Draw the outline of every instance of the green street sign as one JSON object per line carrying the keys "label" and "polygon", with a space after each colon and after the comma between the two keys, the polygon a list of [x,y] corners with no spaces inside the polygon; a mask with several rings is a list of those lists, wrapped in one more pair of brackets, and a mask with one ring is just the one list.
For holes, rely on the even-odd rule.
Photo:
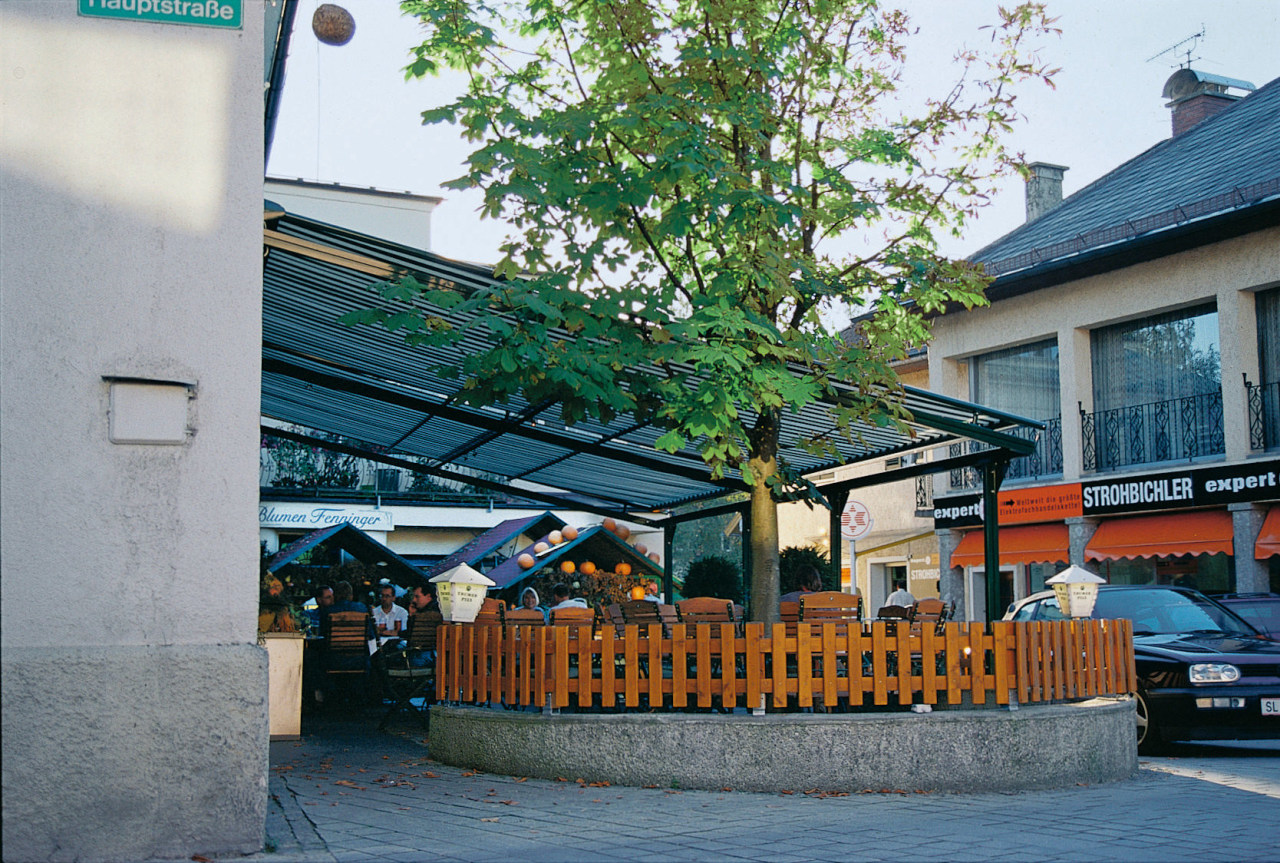
{"label": "green street sign", "polygon": [[147,22],[240,29],[243,24],[243,0],[78,0],[78,11],[81,16],[134,20]]}

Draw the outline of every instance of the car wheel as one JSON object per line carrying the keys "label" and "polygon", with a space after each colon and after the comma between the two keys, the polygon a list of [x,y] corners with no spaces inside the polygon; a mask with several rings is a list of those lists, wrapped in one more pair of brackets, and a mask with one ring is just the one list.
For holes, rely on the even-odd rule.
{"label": "car wheel", "polygon": [[1147,697],[1144,691],[1139,690],[1135,696],[1136,729],[1138,750],[1144,754],[1153,754],[1161,748],[1161,740],[1158,727],[1151,716]]}

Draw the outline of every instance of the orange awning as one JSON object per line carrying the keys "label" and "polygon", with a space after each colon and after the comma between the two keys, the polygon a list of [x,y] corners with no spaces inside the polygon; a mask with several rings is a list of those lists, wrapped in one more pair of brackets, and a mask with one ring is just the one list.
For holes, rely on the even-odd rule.
{"label": "orange awning", "polygon": [[[1001,528],[999,532],[999,561],[1002,565],[1017,564],[1066,562],[1069,558],[1068,529],[1064,523],[1035,524]],[[985,562],[984,535],[982,530],[974,530],[966,533],[951,556],[951,566],[983,566]]]}
{"label": "orange awning", "polygon": [[1265,519],[1255,545],[1255,558],[1260,560],[1275,556],[1280,555],[1280,506],[1272,506]]}
{"label": "orange awning", "polygon": [[1224,553],[1233,555],[1233,529],[1231,515],[1226,510],[1208,510],[1110,519],[1102,522],[1085,549],[1085,559],[1092,561]]}

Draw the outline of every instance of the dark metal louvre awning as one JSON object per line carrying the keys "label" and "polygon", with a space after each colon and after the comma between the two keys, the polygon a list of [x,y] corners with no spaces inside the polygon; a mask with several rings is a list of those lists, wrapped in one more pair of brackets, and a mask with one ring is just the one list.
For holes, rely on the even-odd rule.
{"label": "dark metal louvre awning", "polygon": [[[473,408],[458,401],[459,382],[434,375],[432,368],[480,345],[477,340],[449,349],[415,347],[380,327],[343,325],[340,316],[380,302],[368,286],[406,271],[422,282],[451,283],[465,290],[496,284],[489,270],[268,208],[264,237],[262,414],[269,418],[365,442],[374,448],[363,454],[376,460],[388,452],[427,460],[426,472],[446,475],[460,467],[499,477],[518,495],[532,482],[566,503],[607,512],[659,512],[677,505],[747,490],[739,473],[731,471],[716,481],[693,444],[673,454],[652,448],[662,430],[622,415],[609,424],[590,419],[567,428],[559,419],[558,403],[530,404],[516,397],[501,407]],[[800,448],[800,441],[834,430],[829,404],[816,404],[783,416],[780,455],[805,474],[967,437],[1020,454],[1031,445],[1008,433],[1040,426],[1033,421],[908,387],[904,401],[913,418],[906,429],[863,424],[853,441],[835,440],[840,458],[817,457]],[[432,307],[431,313],[457,320],[457,316]]]}

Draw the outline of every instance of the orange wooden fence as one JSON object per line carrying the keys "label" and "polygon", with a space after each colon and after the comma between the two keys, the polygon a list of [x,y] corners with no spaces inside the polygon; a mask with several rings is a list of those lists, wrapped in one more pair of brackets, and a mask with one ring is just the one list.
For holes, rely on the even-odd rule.
{"label": "orange wooden fence", "polygon": [[602,626],[578,625],[536,626],[453,624],[439,628],[436,696],[440,701],[516,705],[643,708],[860,706],[898,704],[961,704],[966,695],[979,705],[992,693],[997,704],[1047,702],[1132,692],[1135,680],[1131,622],[1126,620],[1039,622],[949,623],[937,628],[879,622],[862,624],[837,622],[787,624],[702,624]]}

